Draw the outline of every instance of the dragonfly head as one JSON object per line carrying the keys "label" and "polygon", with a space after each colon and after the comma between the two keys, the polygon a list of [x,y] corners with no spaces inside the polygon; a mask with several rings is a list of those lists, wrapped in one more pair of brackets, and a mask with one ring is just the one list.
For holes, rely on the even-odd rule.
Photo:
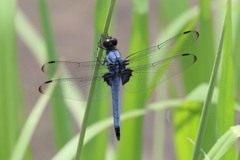
{"label": "dragonfly head", "polygon": [[115,49],[118,42],[116,38],[110,37],[109,36],[107,37],[106,38],[103,43],[103,46],[107,49]]}

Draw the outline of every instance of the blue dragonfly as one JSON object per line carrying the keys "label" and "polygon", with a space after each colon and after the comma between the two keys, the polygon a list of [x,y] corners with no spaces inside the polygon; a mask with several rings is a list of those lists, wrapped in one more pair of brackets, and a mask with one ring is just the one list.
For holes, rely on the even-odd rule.
{"label": "blue dragonfly", "polygon": [[[199,33],[196,31],[186,31],[158,45],[132,54],[123,59],[119,51],[116,47],[118,42],[116,38],[108,36],[103,42],[99,41],[99,47],[106,50],[106,55],[102,61],[98,57],[96,61],[84,62],[56,61],[50,61],[42,66],[42,71],[51,76],[58,75],[56,79],[51,80],[44,83],[38,88],[41,93],[55,97],[64,98],[75,100],[86,100],[89,96],[89,100],[98,100],[107,98],[111,92],[112,96],[113,118],[115,131],[117,140],[120,140],[120,88],[122,84],[125,90],[129,92],[135,93],[147,90],[153,88],[161,83],[185,70],[193,64],[197,59],[195,55],[187,53],[179,54],[190,46],[199,37]],[[54,90],[50,92],[47,88],[52,86],[56,86]],[[95,65],[98,72],[92,72]]]}

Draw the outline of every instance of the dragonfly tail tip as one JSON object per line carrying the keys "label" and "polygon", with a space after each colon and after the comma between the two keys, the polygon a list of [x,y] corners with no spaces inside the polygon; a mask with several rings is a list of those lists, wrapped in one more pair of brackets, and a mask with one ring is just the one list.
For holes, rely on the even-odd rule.
{"label": "dragonfly tail tip", "polygon": [[115,127],[115,131],[118,142],[120,139],[120,127]]}

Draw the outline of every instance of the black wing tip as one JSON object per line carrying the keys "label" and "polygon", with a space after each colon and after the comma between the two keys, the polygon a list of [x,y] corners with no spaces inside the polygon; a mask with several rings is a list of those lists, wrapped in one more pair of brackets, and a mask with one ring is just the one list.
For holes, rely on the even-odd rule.
{"label": "black wing tip", "polygon": [[186,34],[191,32],[193,31],[186,31],[182,34]]}
{"label": "black wing tip", "polygon": [[197,59],[197,57],[195,55],[187,53],[181,55],[183,56],[187,56],[192,55],[194,58],[194,63]]}
{"label": "black wing tip", "polygon": [[51,80],[47,81],[43,84],[51,83],[53,81]]}
{"label": "black wing tip", "polygon": [[115,127],[115,131],[117,140],[120,141],[120,127]]}
{"label": "black wing tip", "polygon": [[41,68],[42,72],[44,72],[44,64]]}
{"label": "black wing tip", "polygon": [[181,55],[183,56],[187,56],[192,54],[186,53],[184,54]]}
{"label": "black wing tip", "polygon": [[195,32],[196,34],[197,39],[199,36],[199,32],[195,31],[187,31],[182,33],[185,34],[192,32]]}
{"label": "black wing tip", "polygon": [[45,84],[51,83],[53,81],[51,80],[45,82],[38,88],[39,92],[44,94],[43,89],[42,91],[42,86]]}
{"label": "black wing tip", "polygon": [[44,69],[45,65],[53,63],[56,63],[58,61],[50,61],[48,62],[42,66],[41,70],[44,72],[45,72]]}
{"label": "black wing tip", "polygon": [[194,62],[197,61],[197,57],[194,55],[193,54],[194,58]]}
{"label": "black wing tip", "polygon": [[56,63],[56,61],[50,61],[47,63]]}
{"label": "black wing tip", "polygon": [[41,93],[43,93],[41,86],[38,88],[38,91]]}

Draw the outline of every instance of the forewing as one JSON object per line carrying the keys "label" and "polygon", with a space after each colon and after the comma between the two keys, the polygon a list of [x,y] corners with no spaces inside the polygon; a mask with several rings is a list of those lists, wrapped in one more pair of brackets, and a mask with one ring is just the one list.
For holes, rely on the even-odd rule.
{"label": "forewing", "polygon": [[181,54],[183,55],[178,55],[162,60],[156,62],[138,66],[132,67],[129,69],[133,70],[132,75],[130,78],[129,82],[126,83],[124,87],[128,92],[138,92],[153,88],[158,85],[170,78],[180,73],[192,65],[196,60],[196,56],[191,54]]}
{"label": "forewing", "polygon": [[102,65],[103,62],[96,61],[86,62],[79,62],[61,61],[50,61],[42,66],[42,71],[51,77],[55,77],[60,78],[58,77],[65,78],[73,78],[84,77],[92,75],[93,73],[94,66],[97,66],[98,69],[98,73],[103,73],[108,72],[107,67],[106,65]]}
{"label": "forewing", "polygon": [[199,33],[195,31],[187,31],[176,36],[158,45],[132,54],[125,59],[129,60],[129,64],[128,67],[134,67],[147,64],[156,62],[156,61],[174,56],[174,55],[182,53],[182,51],[186,50],[192,43],[196,41],[196,40],[199,36]]}
{"label": "forewing", "polygon": [[[110,86],[107,85],[102,78],[103,74],[98,74],[98,75],[82,77],[80,78],[68,78],[51,80],[46,82],[39,87],[39,91],[44,94],[49,95],[54,97],[71,99],[74,100],[87,100],[88,95],[90,94],[91,98],[91,100],[98,100],[107,98],[110,94]],[[51,88],[51,87],[55,88],[51,91],[47,88]],[[92,91],[90,91],[91,84],[93,87]]]}

